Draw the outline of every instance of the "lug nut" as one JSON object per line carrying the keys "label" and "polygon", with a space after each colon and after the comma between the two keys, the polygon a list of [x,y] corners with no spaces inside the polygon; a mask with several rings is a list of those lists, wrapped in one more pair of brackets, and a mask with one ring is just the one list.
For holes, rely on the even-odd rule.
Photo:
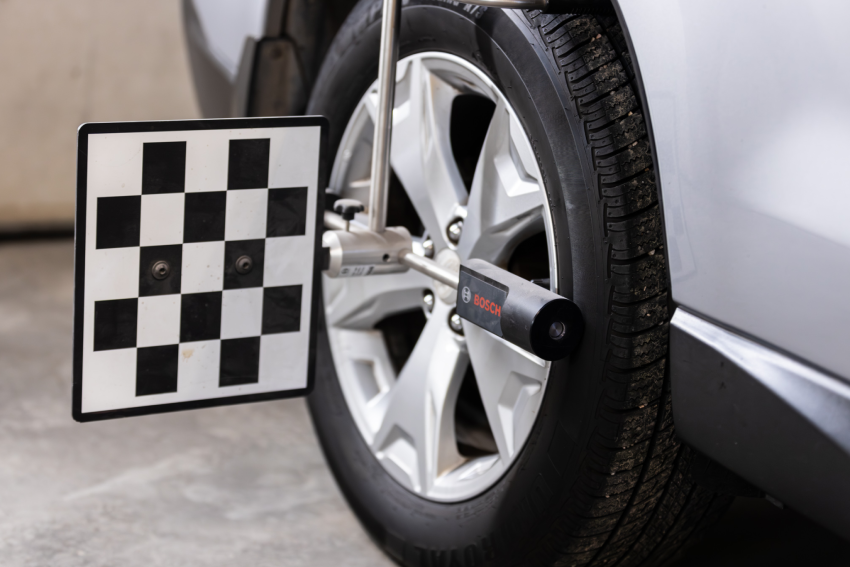
{"label": "lug nut", "polygon": [[463,328],[462,321],[460,317],[453,309],[449,318],[449,325],[452,330],[458,334],[463,335]]}
{"label": "lug nut", "polygon": [[454,244],[458,243],[462,233],[463,227],[463,219],[457,219],[451,222],[447,228],[447,235],[450,241]]}
{"label": "lug nut", "polygon": [[423,251],[426,258],[434,258],[434,241],[430,238],[428,238],[422,242]]}
{"label": "lug nut", "polygon": [[423,295],[423,301],[425,308],[428,313],[432,312],[435,302],[435,296],[430,290],[426,290]]}

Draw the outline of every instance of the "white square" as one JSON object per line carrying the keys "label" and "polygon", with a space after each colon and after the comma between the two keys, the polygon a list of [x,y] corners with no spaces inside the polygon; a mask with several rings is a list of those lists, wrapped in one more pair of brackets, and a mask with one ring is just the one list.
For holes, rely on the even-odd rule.
{"label": "white square", "polygon": [[143,195],[141,199],[141,219],[140,246],[149,246],[179,244],[183,243],[184,205],[184,193],[179,193]]}
{"label": "white square", "polygon": [[87,198],[91,200],[101,196],[141,195],[143,155],[142,149],[143,139],[137,134],[94,134],[88,136],[87,177]]}
{"label": "white square", "polygon": [[285,390],[294,389],[301,389],[307,387],[308,338],[306,333],[287,333],[283,334],[265,335],[261,337],[260,350],[259,381],[264,385],[273,385],[275,389]]}
{"label": "white square", "polygon": [[166,295],[145,297],[139,298],[138,309],[137,338],[137,347],[144,347],[179,344],[180,328],[181,294]]}
{"label": "white square", "polygon": [[135,397],[136,377],[136,363],[137,349],[131,348],[87,353],[84,359],[85,378],[83,382],[82,403],[82,412],[102,411],[127,407],[129,401]]}
{"label": "white square", "polygon": [[312,127],[287,128],[278,130],[271,136],[270,149],[270,164],[269,187],[274,188],[305,186],[314,188],[317,182],[319,165],[321,130],[317,125]]}
{"label": "white square", "polygon": [[189,396],[189,399],[203,399],[214,396],[218,389],[219,379],[220,356],[221,340],[210,340],[179,344],[178,375],[178,392],[184,396]]}
{"label": "white square", "polygon": [[191,139],[187,145],[186,162],[185,192],[189,193],[194,192],[223,191],[227,189],[227,179],[229,148],[229,131],[207,132],[203,136],[196,139]]}
{"label": "white square", "polygon": [[137,297],[139,290],[139,274],[140,248],[135,247],[98,250],[88,249],[86,261],[86,297],[95,300],[107,300]]}
{"label": "white square", "polygon": [[227,290],[223,292],[221,323],[221,339],[261,336],[262,317],[263,287],[237,290]]}
{"label": "white square", "polygon": [[312,237],[302,236],[295,237],[278,237],[266,239],[264,262],[264,286],[268,287],[309,283],[312,278],[314,246]]}
{"label": "white square", "polygon": [[268,189],[252,189],[248,190],[227,190],[225,240],[244,240],[265,238],[266,234],[268,195]]}
{"label": "white square", "polygon": [[225,244],[223,240],[215,242],[189,243],[183,245],[182,254],[181,293],[197,293],[213,291],[219,291],[223,289],[223,268]]}

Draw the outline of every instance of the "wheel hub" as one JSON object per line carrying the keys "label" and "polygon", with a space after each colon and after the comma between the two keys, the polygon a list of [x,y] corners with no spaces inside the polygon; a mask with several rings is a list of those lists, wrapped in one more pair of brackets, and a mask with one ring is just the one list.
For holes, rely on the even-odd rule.
{"label": "wheel hub", "polygon": [[[442,266],[453,271],[459,270],[461,260],[457,253],[453,250],[446,248],[438,253],[435,261]],[[456,303],[457,291],[453,288],[436,280],[432,280],[433,285],[437,295],[446,305],[453,305]]]}

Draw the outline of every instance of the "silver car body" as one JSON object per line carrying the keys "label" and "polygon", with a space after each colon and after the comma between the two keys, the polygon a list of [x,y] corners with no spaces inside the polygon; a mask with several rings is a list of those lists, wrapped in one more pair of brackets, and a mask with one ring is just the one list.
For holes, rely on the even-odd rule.
{"label": "silver car body", "polygon": [[263,36],[267,11],[267,0],[243,0],[236,2],[229,0],[197,0],[193,3],[211,55],[233,84],[236,80],[247,38],[258,40]]}
{"label": "silver car body", "polygon": [[651,118],[661,182],[673,299],[678,305],[846,379],[850,379],[850,294],[842,292],[850,278],[850,182],[843,168],[850,158],[850,75],[850,38],[843,26],[850,18],[850,4],[839,2],[748,2],[717,0],[699,2],[619,0],[639,64]]}

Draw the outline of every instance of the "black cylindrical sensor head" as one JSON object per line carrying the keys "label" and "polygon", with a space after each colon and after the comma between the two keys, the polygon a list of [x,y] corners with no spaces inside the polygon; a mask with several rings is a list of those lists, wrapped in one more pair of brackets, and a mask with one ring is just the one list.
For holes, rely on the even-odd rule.
{"label": "black cylindrical sensor head", "polygon": [[[584,325],[580,310],[574,303],[565,298],[557,296],[555,298],[545,302],[532,321],[530,331],[530,338],[531,352],[545,360],[558,360],[570,354],[576,347],[583,333]],[[508,304],[511,299],[509,293]]]}
{"label": "black cylindrical sensor head", "polygon": [[461,266],[458,291],[457,313],[463,318],[545,360],[559,360],[570,354],[580,341],[584,328],[584,322],[579,308],[571,301],[482,260],[470,260]]}

